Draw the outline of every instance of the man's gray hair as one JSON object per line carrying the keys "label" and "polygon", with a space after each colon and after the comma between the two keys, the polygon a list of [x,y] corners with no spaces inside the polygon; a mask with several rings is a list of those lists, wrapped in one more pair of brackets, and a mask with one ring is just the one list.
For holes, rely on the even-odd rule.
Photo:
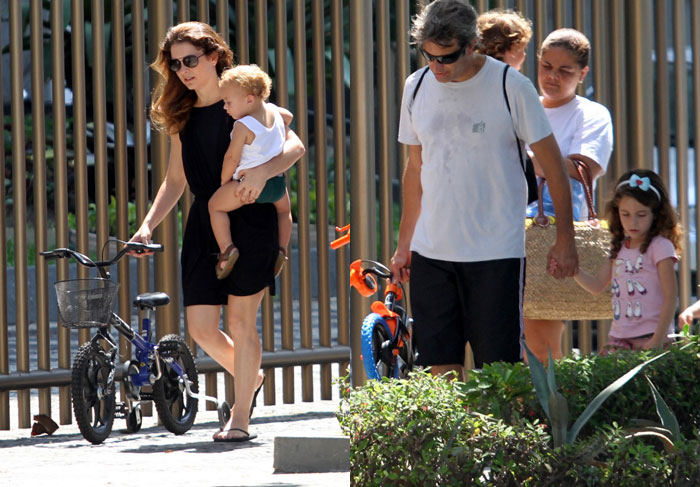
{"label": "man's gray hair", "polygon": [[442,46],[447,46],[455,40],[463,47],[468,45],[478,36],[477,27],[477,12],[466,0],[435,0],[423,8],[421,12],[413,18],[413,24],[410,34],[415,45],[420,49],[427,40]]}

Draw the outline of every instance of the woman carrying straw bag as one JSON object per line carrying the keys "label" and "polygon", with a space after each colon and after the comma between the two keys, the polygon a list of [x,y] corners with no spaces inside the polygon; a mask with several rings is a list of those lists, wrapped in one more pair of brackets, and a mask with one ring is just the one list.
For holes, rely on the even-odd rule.
{"label": "woman carrying straw bag", "polygon": [[[604,106],[575,94],[577,87],[585,78],[589,70],[590,43],[583,33],[572,29],[558,29],[547,36],[540,48],[538,56],[538,81],[542,102],[567,166],[571,180],[574,220],[583,221],[588,217],[585,192],[576,163],[583,164],[593,182],[606,171],[613,144],[613,128],[609,112]],[[524,319],[524,333],[527,344],[540,361],[546,361],[550,350],[554,359],[563,357],[562,348],[563,321],[531,319]],[[542,193],[542,202],[545,215],[554,216],[554,210],[546,183]],[[537,213],[537,202],[528,207],[527,217],[534,217]],[[533,157],[536,173],[542,175],[537,160]]]}

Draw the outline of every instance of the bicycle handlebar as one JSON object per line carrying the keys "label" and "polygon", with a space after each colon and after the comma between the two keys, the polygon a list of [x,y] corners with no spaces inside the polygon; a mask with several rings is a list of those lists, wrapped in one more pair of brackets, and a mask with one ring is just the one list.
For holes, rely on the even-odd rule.
{"label": "bicycle handlebar", "polygon": [[135,242],[126,242],[123,247],[112,259],[105,261],[93,261],[87,256],[74,250],[66,248],[59,248],[49,251],[44,251],[39,253],[47,260],[51,260],[61,258],[73,257],[82,265],[89,267],[96,267],[98,268],[110,266],[118,261],[128,252],[134,252],[140,254],[146,252],[161,252],[165,249],[162,244],[146,244]]}
{"label": "bicycle handlebar", "polygon": [[[393,274],[389,268],[379,262],[372,260],[360,260],[353,261],[350,267],[350,285],[358,291],[363,296],[368,297],[375,293],[377,289],[377,283],[373,276],[391,281]],[[350,224],[343,227],[335,227],[337,233],[348,232],[331,242],[330,247],[335,250],[350,243]],[[386,290],[386,294],[393,294],[402,300],[403,292],[403,286],[401,283],[395,284],[390,282]],[[362,264],[368,264],[371,266],[366,268]]]}
{"label": "bicycle handlebar", "polygon": [[335,230],[339,233],[344,232],[348,232],[346,234],[342,235],[330,243],[331,248],[335,250],[349,243],[350,241],[350,225],[347,225],[343,227],[336,227]]}
{"label": "bicycle handlebar", "polygon": [[370,273],[380,278],[387,279],[391,279],[393,276],[392,272],[387,267],[380,263],[376,261],[370,260],[361,260],[361,264],[369,264],[372,266],[367,268],[363,267],[359,267],[361,268],[363,274]]}
{"label": "bicycle handlebar", "polygon": [[[403,285],[400,283],[396,284],[391,282],[393,274],[387,267],[377,261],[369,260],[356,260],[350,266],[350,285],[363,296],[368,297],[374,294],[377,290],[377,283],[375,277],[385,279],[389,282],[385,290],[385,295],[394,294],[400,300],[404,296]],[[363,267],[363,264],[369,264],[371,267]]]}

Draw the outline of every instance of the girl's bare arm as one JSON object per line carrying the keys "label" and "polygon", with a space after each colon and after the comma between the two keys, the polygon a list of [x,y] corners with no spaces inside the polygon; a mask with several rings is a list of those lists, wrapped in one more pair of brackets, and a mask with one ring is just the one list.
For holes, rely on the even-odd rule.
{"label": "girl's bare arm", "polygon": [[574,276],[575,281],[583,288],[590,293],[596,295],[603,291],[610,282],[612,278],[612,260],[608,259],[599,269],[595,275],[591,275],[580,269]]}
{"label": "girl's bare arm", "polygon": [[661,287],[663,295],[663,302],[656,330],[651,338],[644,348],[653,349],[658,349],[662,348],[668,332],[669,324],[673,321],[678,299],[678,286],[674,266],[675,262],[674,259],[669,257],[657,263],[657,268]]}

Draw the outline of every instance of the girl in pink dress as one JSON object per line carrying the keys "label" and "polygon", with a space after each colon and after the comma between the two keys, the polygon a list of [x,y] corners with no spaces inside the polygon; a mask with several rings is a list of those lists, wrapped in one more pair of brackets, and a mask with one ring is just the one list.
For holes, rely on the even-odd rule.
{"label": "girl in pink dress", "polygon": [[677,251],[680,247],[681,229],[669,200],[667,191],[658,175],[652,171],[639,169],[625,173],[618,181],[613,198],[605,207],[612,239],[610,257],[593,276],[581,270],[574,278],[581,287],[594,294],[600,293],[611,283],[613,312],[614,318],[604,352],[619,349],[662,349],[670,343],[668,335],[674,331],[674,315],[678,302],[678,288],[674,267],[678,259]]}

